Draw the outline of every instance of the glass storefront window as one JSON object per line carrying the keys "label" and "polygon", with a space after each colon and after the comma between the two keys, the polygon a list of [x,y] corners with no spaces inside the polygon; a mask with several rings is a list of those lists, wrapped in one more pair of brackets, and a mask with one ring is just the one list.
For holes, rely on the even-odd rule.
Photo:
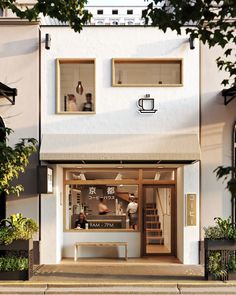
{"label": "glass storefront window", "polygon": [[[77,229],[97,229],[101,230],[116,229],[131,229],[136,230],[138,227],[138,185],[109,185],[85,184],[87,185],[73,184],[68,184],[66,187],[66,198],[65,202],[66,220],[66,230]],[[86,227],[84,226],[78,228],[77,226],[80,215],[82,212],[86,220]],[[128,212],[127,208],[132,210]],[[130,206],[129,203],[133,203]]]}

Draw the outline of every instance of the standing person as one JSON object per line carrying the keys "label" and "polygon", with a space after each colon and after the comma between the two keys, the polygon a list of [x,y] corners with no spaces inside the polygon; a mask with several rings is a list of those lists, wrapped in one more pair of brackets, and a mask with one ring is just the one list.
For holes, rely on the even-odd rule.
{"label": "standing person", "polygon": [[106,204],[103,203],[104,199],[105,198],[101,197],[99,199],[100,203],[99,201],[98,207],[99,215],[104,215],[108,213],[109,212],[111,212],[108,208]]}
{"label": "standing person", "polygon": [[75,225],[75,229],[76,228],[80,229],[79,228],[85,229],[86,228],[86,224],[88,224],[88,221],[87,221],[83,212],[80,212],[79,217],[80,218],[76,221]]}
{"label": "standing person", "polygon": [[90,93],[86,93],[86,101],[83,105],[83,107],[82,111],[83,111],[87,112],[92,111],[93,107],[92,100],[92,94]]}
{"label": "standing person", "polygon": [[131,194],[129,198],[130,200],[130,201],[127,207],[127,210],[126,210],[129,217],[129,221],[130,227],[131,228],[135,230],[137,230],[138,216],[137,212],[138,208],[138,204],[135,202],[135,198],[133,194]]}
{"label": "standing person", "polygon": [[67,107],[67,111],[69,111],[73,112],[78,111],[78,107],[76,102],[76,98],[74,94],[68,94],[68,100]]}

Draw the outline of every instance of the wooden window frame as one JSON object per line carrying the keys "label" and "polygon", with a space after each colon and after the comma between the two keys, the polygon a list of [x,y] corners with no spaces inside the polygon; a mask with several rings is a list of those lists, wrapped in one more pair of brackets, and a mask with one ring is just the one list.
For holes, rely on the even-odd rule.
{"label": "wooden window frame", "polygon": [[64,168],[63,171],[63,232],[74,232],[78,233],[78,230],[74,229],[67,229],[66,226],[66,185],[74,184],[83,185],[97,185],[101,184],[112,185],[117,185],[121,184],[126,185],[137,185],[138,189],[139,222],[138,230],[128,229],[99,229],[93,230],[95,229],[89,229],[85,231],[88,232],[138,232],[142,232],[143,223],[142,218],[142,212],[143,200],[142,196],[143,192],[143,185],[176,185],[176,176],[177,178],[176,168],[161,168],[160,171],[165,171],[174,170],[175,175],[174,180],[147,180],[143,179],[143,171],[153,171],[154,169],[159,170],[158,168],[123,168],[119,171],[132,171],[137,170],[138,174],[137,180],[113,180],[109,179],[91,180],[66,180],[66,172],[72,172],[79,171],[82,173],[89,170],[99,172],[116,171],[120,169],[112,168]]}
{"label": "wooden window frame", "polygon": [[[183,85],[183,59],[181,58],[113,58],[112,61],[112,86],[115,87],[182,87]],[[115,70],[116,64],[127,63],[127,64],[138,63],[167,63],[172,62],[179,63],[180,65],[180,83],[174,84],[144,84],[120,84],[116,83]]]}
{"label": "wooden window frame", "polygon": [[[96,59],[94,58],[57,58],[56,61],[56,112],[57,114],[74,115],[87,115],[96,114]],[[60,84],[60,65],[63,64],[93,64],[94,66],[94,75],[93,79],[94,87],[93,102],[94,110],[89,112],[83,111],[62,111],[60,101],[61,97]]]}

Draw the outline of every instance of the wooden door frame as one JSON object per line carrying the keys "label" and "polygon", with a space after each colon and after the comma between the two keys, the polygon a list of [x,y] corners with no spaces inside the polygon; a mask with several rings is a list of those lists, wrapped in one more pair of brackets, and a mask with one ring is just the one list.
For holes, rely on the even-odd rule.
{"label": "wooden door frame", "polygon": [[[174,184],[143,184],[142,187],[143,196],[142,199],[142,220],[141,237],[141,244],[142,256],[159,256],[172,255],[176,257],[177,257],[177,202],[176,189],[176,185]],[[166,188],[170,188],[171,190],[171,252],[169,253],[165,253],[147,254],[146,251],[146,245],[144,224],[144,211],[146,199],[145,190],[145,188],[154,188],[152,187]]]}

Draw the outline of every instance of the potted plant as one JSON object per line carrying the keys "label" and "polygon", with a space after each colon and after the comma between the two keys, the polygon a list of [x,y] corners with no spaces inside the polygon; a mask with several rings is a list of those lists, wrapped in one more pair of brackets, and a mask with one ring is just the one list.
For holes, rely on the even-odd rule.
{"label": "potted plant", "polygon": [[4,256],[0,257],[0,280],[25,280],[29,279],[29,259],[30,258],[7,255],[8,256]]}
{"label": "potted plant", "polygon": [[230,218],[224,220],[224,219],[217,217],[215,220],[215,226],[211,226],[204,228],[205,232],[204,247],[205,245],[205,279],[216,279],[227,280],[229,277],[230,265],[233,265],[233,258],[235,257],[236,245],[236,229]]}
{"label": "potted plant", "polygon": [[[15,279],[22,280],[28,279],[32,276],[33,270],[33,242],[32,238],[33,234],[37,232],[38,227],[35,221],[30,218],[23,217],[21,213],[11,215],[8,219],[3,219],[0,223],[0,254],[0,279]],[[17,262],[15,261],[20,260]]]}

